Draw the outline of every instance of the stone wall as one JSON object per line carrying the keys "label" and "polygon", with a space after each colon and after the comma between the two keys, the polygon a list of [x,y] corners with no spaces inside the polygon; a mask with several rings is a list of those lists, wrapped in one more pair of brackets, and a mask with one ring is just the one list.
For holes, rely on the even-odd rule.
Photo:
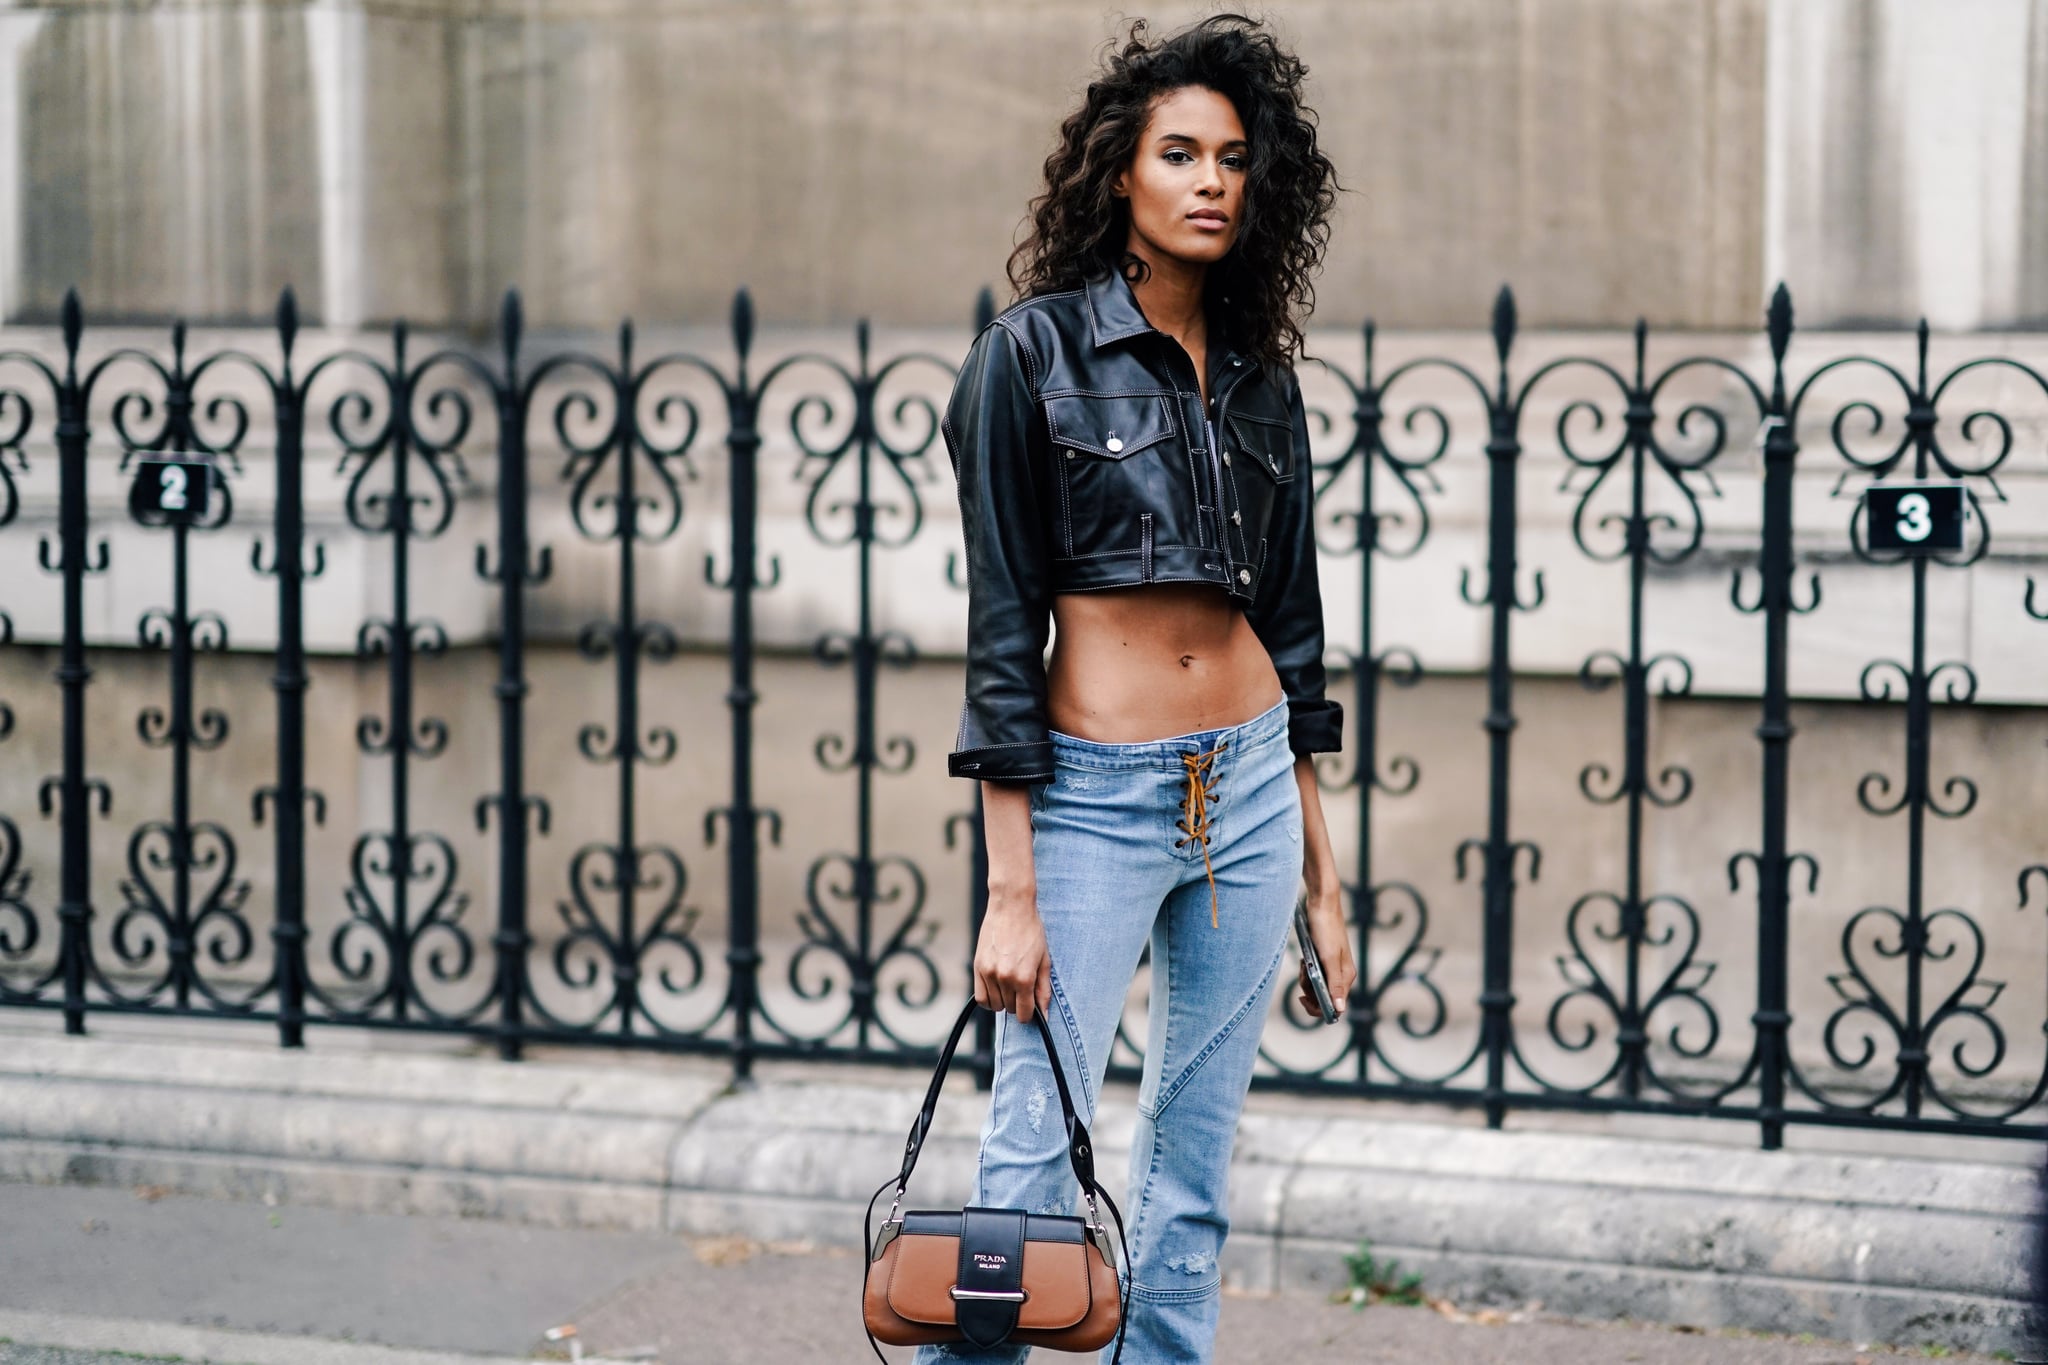
{"label": "stone wall", "polygon": [[[342,327],[402,314],[435,326],[486,323],[504,286],[518,284],[540,325],[715,316],[735,284],[751,284],[769,321],[955,324],[1001,267],[1053,133],[1119,20],[1097,0],[776,0],[304,3],[118,5],[62,0],[0,15],[0,319],[47,318],[71,284],[105,317],[254,318],[293,283],[311,315]],[[1806,292],[1808,322],[1934,318],[1941,327],[2001,326],[2044,316],[2048,185],[2048,0],[1931,5],[1906,0],[1286,0],[1272,14],[1309,60],[1326,142],[1348,185],[1319,298],[1326,325],[1473,326],[1494,283],[1515,281],[1532,324],[1743,327],[1776,277]],[[1207,8],[1174,0],[1151,11],[1167,27]]]}

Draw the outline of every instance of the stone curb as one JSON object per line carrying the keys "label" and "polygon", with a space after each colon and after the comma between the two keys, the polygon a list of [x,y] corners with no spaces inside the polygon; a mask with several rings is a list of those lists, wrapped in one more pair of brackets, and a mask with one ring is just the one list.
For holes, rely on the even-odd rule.
{"label": "stone curb", "polygon": [[[2019,1347],[2031,1169],[1990,1163],[1752,1150],[1684,1141],[1484,1129],[1372,1117],[1355,1105],[1325,1113],[1263,1111],[1256,1102],[1239,1129],[1224,1274],[1244,1290],[1329,1292],[1344,1285],[1343,1255],[1363,1238],[1460,1304],[1542,1302],[1549,1312],[1988,1350]],[[166,1187],[184,1192],[349,1208],[859,1245],[859,1215],[876,1183],[893,1172],[923,1085],[915,1075],[774,1078],[737,1093],[707,1066],[497,1061],[487,1058],[15,1037],[0,1063],[0,1179]],[[968,1199],[984,1100],[960,1082],[940,1109],[911,1197],[933,1207]],[[1111,1090],[1095,1129],[1107,1179],[1118,1197],[1134,1116],[1128,1091]]]}

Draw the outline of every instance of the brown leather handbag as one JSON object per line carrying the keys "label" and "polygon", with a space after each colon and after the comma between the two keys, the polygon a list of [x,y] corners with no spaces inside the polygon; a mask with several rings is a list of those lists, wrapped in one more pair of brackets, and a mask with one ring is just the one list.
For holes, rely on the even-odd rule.
{"label": "brown leather handbag", "polygon": [[[1119,1284],[1117,1246],[1125,1246],[1121,1213],[1094,1179],[1093,1148],[1087,1129],[1078,1117],[1049,1029],[1037,1025],[1051,1064],[1068,1137],[1068,1156],[1089,1208],[1087,1219],[981,1207],[939,1211],[901,1211],[904,1192],[934,1116],[943,1081],[977,1005],[970,1000],[950,1034],[907,1142],[901,1171],[871,1197],[863,1224],[866,1259],[863,1314],[871,1345],[881,1360],[878,1341],[894,1345],[963,1344],[982,1350],[1009,1343],[1073,1352],[1095,1351],[1115,1339],[1115,1361],[1120,1361],[1129,1292]],[[894,1185],[894,1203],[878,1232],[871,1227],[874,1204]],[[1102,1207],[1115,1219],[1118,1240],[1114,1246],[1101,1219]]]}

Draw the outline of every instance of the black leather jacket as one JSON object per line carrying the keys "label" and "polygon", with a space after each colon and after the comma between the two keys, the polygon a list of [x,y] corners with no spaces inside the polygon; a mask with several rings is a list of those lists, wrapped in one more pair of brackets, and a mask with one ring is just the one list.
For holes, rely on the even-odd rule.
{"label": "black leather jacket", "polygon": [[1211,330],[1208,414],[1188,354],[1174,339],[1150,327],[1124,279],[1109,274],[1075,291],[1032,298],[1010,308],[975,339],[941,424],[959,490],[970,587],[966,695],[949,773],[966,778],[1041,782],[1053,777],[1043,660],[1054,594],[1158,582],[1213,583],[1242,606],[1277,670],[1289,706],[1290,745],[1295,753],[1335,751],[1341,744],[1341,706],[1325,698],[1324,635],[1312,522],[1312,476],[1302,399],[1292,371],[1275,372],[1233,351],[1217,329]]}

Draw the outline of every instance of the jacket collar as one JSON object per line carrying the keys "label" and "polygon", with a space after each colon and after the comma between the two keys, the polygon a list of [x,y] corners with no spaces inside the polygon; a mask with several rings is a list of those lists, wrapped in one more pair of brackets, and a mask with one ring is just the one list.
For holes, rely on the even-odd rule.
{"label": "jacket collar", "polygon": [[1142,312],[1127,281],[1117,272],[1104,272],[1087,278],[1084,285],[1093,343],[1098,349],[1138,334],[1154,330]]}
{"label": "jacket collar", "polygon": [[[1119,273],[1107,272],[1086,278],[1084,285],[1093,345],[1097,348],[1123,341],[1133,336],[1155,331],[1143,313],[1128,282]],[[1239,356],[1226,329],[1218,315],[1211,313],[1210,341],[1212,374]]]}

